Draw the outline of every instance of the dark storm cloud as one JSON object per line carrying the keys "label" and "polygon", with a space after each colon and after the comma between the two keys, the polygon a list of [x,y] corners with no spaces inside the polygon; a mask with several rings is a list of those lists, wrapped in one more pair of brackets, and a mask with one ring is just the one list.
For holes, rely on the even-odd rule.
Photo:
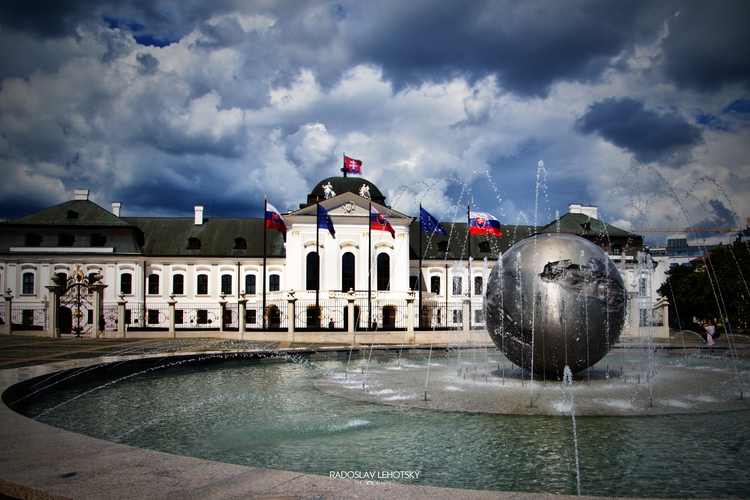
{"label": "dark storm cloud", "polygon": [[720,200],[712,199],[707,202],[710,206],[711,216],[696,223],[695,226],[705,228],[712,228],[716,227],[725,228],[738,226],[737,215]]}
{"label": "dark storm cloud", "polygon": [[457,2],[433,2],[425,0],[398,4],[398,8],[383,8],[383,3],[372,4],[372,10],[358,13],[364,18],[361,30],[350,35],[360,57],[382,66],[386,76],[394,82],[397,88],[461,75],[473,80],[494,73],[505,88],[521,95],[545,95],[552,84],[559,80],[586,81],[596,79],[612,58],[640,39],[654,37],[671,9],[669,3],[639,2],[622,2],[615,6],[606,2],[581,0],[576,2],[541,1],[531,2],[521,0],[504,2],[486,1],[465,3]]}
{"label": "dark storm cloud", "polygon": [[[20,31],[26,31],[31,32],[41,37],[59,37],[74,34],[77,25],[95,18],[103,3],[98,0],[8,0],[0,3],[0,22],[4,27]],[[125,2],[114,0],[111,4],[121,4]]]}
{"label": "dark storm cloud", "polygon": [[727,85],[739,83],[746,88],[750,88],[750,30],[747,25],[750,20],[750,2],[739,0],[712,2],[699,0],[680,3],[679,14],[669,20],[669,35],[663,42],[665,74],[680,88],[687,88],[703,91],[715,91]]}
{"label": "dark storm cloud", "polygon": [[701,129],[687,122],[682,116],[673,111],[661,113],[645,109],[643,102],[630,98],[609,98],[590,105],[586,113],[576,121],[576,129],[583,134],[597,134],[605,140],[634,154],[637,160],[645,163],[658,162],[666,166],[680,167],[690,160],[690,150],[702,141]]}

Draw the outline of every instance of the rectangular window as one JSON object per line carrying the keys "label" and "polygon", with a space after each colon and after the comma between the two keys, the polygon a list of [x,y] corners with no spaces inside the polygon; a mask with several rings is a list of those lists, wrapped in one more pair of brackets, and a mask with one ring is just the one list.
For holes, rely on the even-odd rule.
{"label": "rectangular window", "polygon": [[460,310],[454,310],[452,311],[453,315],[453,323],[456,324],[461,324],[462,322],[462,310],[458,309]]}
{"label": "rectangular window", "polygon": [[125,311],[125,324],[127,325],[131,324],[132,314],[131,315],[131,310],[127,309]]}
{"label": "rectangular window", "polygon": [[229,295],[233,294],[232,293],[232,275],[226,274],[221,276],[221,293]]}
{"label": "rectangular window", "polygon": [[24,273],[23,276],[22,294],[34,294],[35,283],[35,275],[32,273]]}
{"label": "rectangular window", "polygon": [[652,322],[649,314],[650,310],[648,309],[640,309],[639,312],[639,326],[642,327],[651,326]]}
{"label": "rectangular window", "polygon": [[484,323],[483,310],[480,309],[474,311],[474,319],[475,323]]}
{"label": "rectangular window", "polygon": [[155,274],[148,275],[148,294],[155,295],[159,294],[159,289],[160,279],[159,275]]}
{"label": "rectangular window", "polygon": [[197,276],[197,284],[196,293],[199,295],[208,295],[208,274],[201,274]]}
{"label": "rectangular window", "polygon": [[147,318],[148,324],[158,324],[159,322],[159,311],[155,309],[149,309]]}
{"label": "rectangular window", "polygon": [[120,292],[127,295],[132,294],[132,274],[128,273],[124,273],[121,275]]}
{"label": "rectangular window", "polygon": [[173,282],[172,293],[176,295],[184,295],[184,280],[185,276],[181,274],[174,274],[173,277]]}
{"label": "rectangular window", "polygon": [[94,324],[93,317],[93,310],[89,309],[87,311],[87,324],[92,325]]}
{"label": "rectangular window", "polygon": [[436,276],[432,276],[430,280],[431,287],[430,289],[431,293],[439,294],[440,292],[440,277]]}
{"label": "rectangular window", "polygon": [[482,295],[483,293],[483,279],[480,275],[480,277],[475,277],[474,284],[474,294],[477,295]]}
{"label": "rectangular window", "polygon": [[257,311],[253,309],[249,310],[246,310],[246,324],[256,324],[257,320]]}
{"label": "rectangular window", "polygon": [[232,310],[226,309],[224,311],[223,318],[223,322],[224,326],[231,324],[233,321]]}
{"label": "rectangular window", "polygon": [[639,296],[644,297],[648,296],[648,279],[646,278],[640,278],[639,281]]}
{"label": "rectangular window", "polygon": [[183,315],[184,311],[182,310],[175,310],[175,324],[183,324],[184,320],[184,316]]}
{"label": "rectangular window", "polygon": [[452,290],[453,295],[461,295],[462,293],[462,277],[460,276],[454,276],[453,279],[453,292]]}
{"label": "rectangular window", "polygon": [[254,275],[246,275],[245,282],[245,293],[248,294],[252,295],[256,294],[256,276]]}
{"label": "rectangular window", "polygon": [[280,289],[280,276],[276,274],[273,274],[269,276],[269,291],[279,291]]}

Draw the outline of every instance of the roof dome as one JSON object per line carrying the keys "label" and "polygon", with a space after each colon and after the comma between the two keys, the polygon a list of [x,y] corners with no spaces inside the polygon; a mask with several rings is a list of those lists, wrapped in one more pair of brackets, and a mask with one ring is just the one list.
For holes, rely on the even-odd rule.
{"label": "roof dome", "polygon": [[322,187],[330,182],[332,188],[336,195],[339,195],[349,191],[358,195],[363,184],[368,186],[370,192],[371,200],[385,206],[385,198],[377,187],[371,182],[365,179],[357,177],[329,177],[319,182],[308,196],[306,204],[300,206],[300,208],[311,205],[317,202],[325,199],[325,189]]}

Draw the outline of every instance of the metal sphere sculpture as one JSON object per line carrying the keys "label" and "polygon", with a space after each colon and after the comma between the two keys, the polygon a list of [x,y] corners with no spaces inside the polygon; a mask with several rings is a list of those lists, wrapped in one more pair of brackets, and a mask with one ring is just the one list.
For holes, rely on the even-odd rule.
{"label": "metal sphere sculpture", "polygon": [[484,301],[486,324],[492,340],[511,362],[537,374],[560,379],[567,365],[574,374],[600,361],[614,345],[623,329],[627,307],[627,295],[622,278],[615,265],[599,247],[585,239],[574,235],[556,233],[540,235],[523,240],[509,249],[495,265],[490,275]]}

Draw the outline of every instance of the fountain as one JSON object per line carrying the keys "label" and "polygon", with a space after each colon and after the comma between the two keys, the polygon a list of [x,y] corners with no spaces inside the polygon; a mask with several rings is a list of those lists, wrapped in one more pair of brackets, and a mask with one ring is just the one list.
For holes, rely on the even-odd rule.
{"label": "fountain", "polygon": [[750,425],[750,403],[741,397],[741,387],[750,377],[748,362],[732,357],[656,348],[650,343],[617,343],[625,319],[626,299],[618,270],[599,249],[576,237],[555,233],[525,240],[514,246],[492,270],[485,302],[488,330],[496,346],[451,347],[447,349],[364,346],[353,349],[306,349],[290,352],[238,341],[226,346],[218,340],[214,351],[191,354],[184,344],[165,342],[165,350],[181,353],[126,359],[94,367],[71,369],[3,395],[6,402],[35,420],[105,440],[222,462],[367,481],[475,489],[614,496],[687,497],[750,497],[745,467],[750,455],[746,442]]}
{"label": "fountain", "polygon": [[485,298],[485,314],[488,330],[494,342],[512,362],[534,373],[561,379],[566,365],[575,373],[590,367],[603,358],[618,339],[625,321],[627,298],[623,281],[614,264],[600,248],[583,238],[568,234],[545,234],[519,242],[503,255],[491,273]]}

